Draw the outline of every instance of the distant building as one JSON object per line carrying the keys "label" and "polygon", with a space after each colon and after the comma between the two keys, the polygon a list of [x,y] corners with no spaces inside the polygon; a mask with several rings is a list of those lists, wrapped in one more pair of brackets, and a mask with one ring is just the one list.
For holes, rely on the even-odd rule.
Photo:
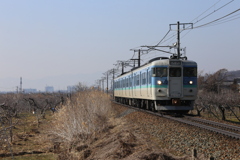
{"label": "distant building", "polygon": [[233,84],[237,85],[237,88],[236,88],[240,93],[240,78],[235,78],[233,82]]}
{"label": "distant building", "polygon": [[23,89],[23,93],[27,93],[25,94],[32,93],[37,93],[37,89],[33,89],[29,88],[31,89]]}
{"label": "distant building", "polygon": [[67,92],[70,93],[77,91],[76,90],[76,86],[67,86]]}
{"label": "distant building", "polygon": [[45,92],[49,93],[53,93],[54,91],[54,87],[52,86],[46,86],[45,88]]}

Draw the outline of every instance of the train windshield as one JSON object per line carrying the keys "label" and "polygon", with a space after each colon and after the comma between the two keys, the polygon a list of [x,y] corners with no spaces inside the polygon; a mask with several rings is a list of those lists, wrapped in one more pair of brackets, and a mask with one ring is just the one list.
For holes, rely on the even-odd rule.
{"label": "train windshield", "polygon": [[170,77],[181,77],[181,68],[171,68],[170,67],[169,72]]}
{"label": "train windshield", "polygon": [[197,67],[185,67],[183,70],[183,76],[186,77],[197,77]]}
{"label": "train windshield", "polygon": [[157,68],[154,68],[152,69],[153,77],[167,77],[167,67],[161,67]]}

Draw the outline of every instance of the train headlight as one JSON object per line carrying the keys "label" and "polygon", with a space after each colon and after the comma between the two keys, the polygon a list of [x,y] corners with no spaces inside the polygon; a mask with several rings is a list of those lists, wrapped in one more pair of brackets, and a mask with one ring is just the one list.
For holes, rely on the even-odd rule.
{"label": "train headlight", "polygon": [[162,81],[158,80],[157,83],[159,85],[163,84],[162,83]]}
{"label": "train headlight", "polygon": [[192,85],[193,83],[193,81],[189,81],[189,84]]}

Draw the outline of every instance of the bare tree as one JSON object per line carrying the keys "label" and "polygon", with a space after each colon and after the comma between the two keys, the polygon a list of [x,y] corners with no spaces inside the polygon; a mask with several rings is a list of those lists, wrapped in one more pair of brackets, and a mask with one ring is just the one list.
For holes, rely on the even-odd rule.
{"label": "bare tree", "polygon": [[219,93],[203,91],[203,90],[199,92],[197,100],[195,102],[195,107],[197,111],[199,116],[200,116],[202,111],[208,111],[206,112],[212,115],[218,119],[227,120],[226,112],[231,112],[231,115],[233,115],[239,120],[238,114],[235,113],[239,110],[239,106],[240,100],[239,95],[234,92],[230,89],[221,89],[221,92]]}
{"label": "bare tree", "polygon": [[[212,92],[219,93],[221,89],[221,86],[223,86],[223,82],[225,82],[230,75],[229,75],[227,71],[229,70],[225,69],[221,69],[216,72],[212,74],[205,74],[203,85],[203,89],[204,89],[209,92]],[[202,81],[202,76],[201,79]]]}
{"label": "bare tree", "polygon": [[21,108],[22,108],[20,104],[21,104],[21,95],[15,94],[4,94],[6,95],[1,95],[0,100],[0,121],[3,128],[8,128],[9,132],[10,140],[10,142],[12,142],[13,132],[13,127],[17,124],[18,120],[17,120],[19,112],[20,112]]}

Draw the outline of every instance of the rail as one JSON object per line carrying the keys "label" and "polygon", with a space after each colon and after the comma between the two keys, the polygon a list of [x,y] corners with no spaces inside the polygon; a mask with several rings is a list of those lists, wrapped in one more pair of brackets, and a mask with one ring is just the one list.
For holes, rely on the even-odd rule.
{"label": "rail", "polygon": [[[229,129],[237,131],[240,131],[240,127],[235,126],[231,125],[223,124],[218,122],[214,122],[214,121],[200,119],[187,116],[188,119],[184,119],[179,117],[177,118],[172,116],[166,115],[161,114],[161,113],[149,111],[150,110],[146,110],[139,108],[138,108],[123,104],[113,101],[114,103],[125,106],[132,109],[147,113],[157,116],[163,117],[169,119],[186,124],[200,128],[214,132],[220,134],[237,139],[240,139],[240,134],[228,131],[221,129],[206,125],[200,123],[196,123],[199,122],[201,122],[209,124],[214,126],[218,126]],[[198,122],[195,122],[191,121],[190,119],[196,121]]]}

